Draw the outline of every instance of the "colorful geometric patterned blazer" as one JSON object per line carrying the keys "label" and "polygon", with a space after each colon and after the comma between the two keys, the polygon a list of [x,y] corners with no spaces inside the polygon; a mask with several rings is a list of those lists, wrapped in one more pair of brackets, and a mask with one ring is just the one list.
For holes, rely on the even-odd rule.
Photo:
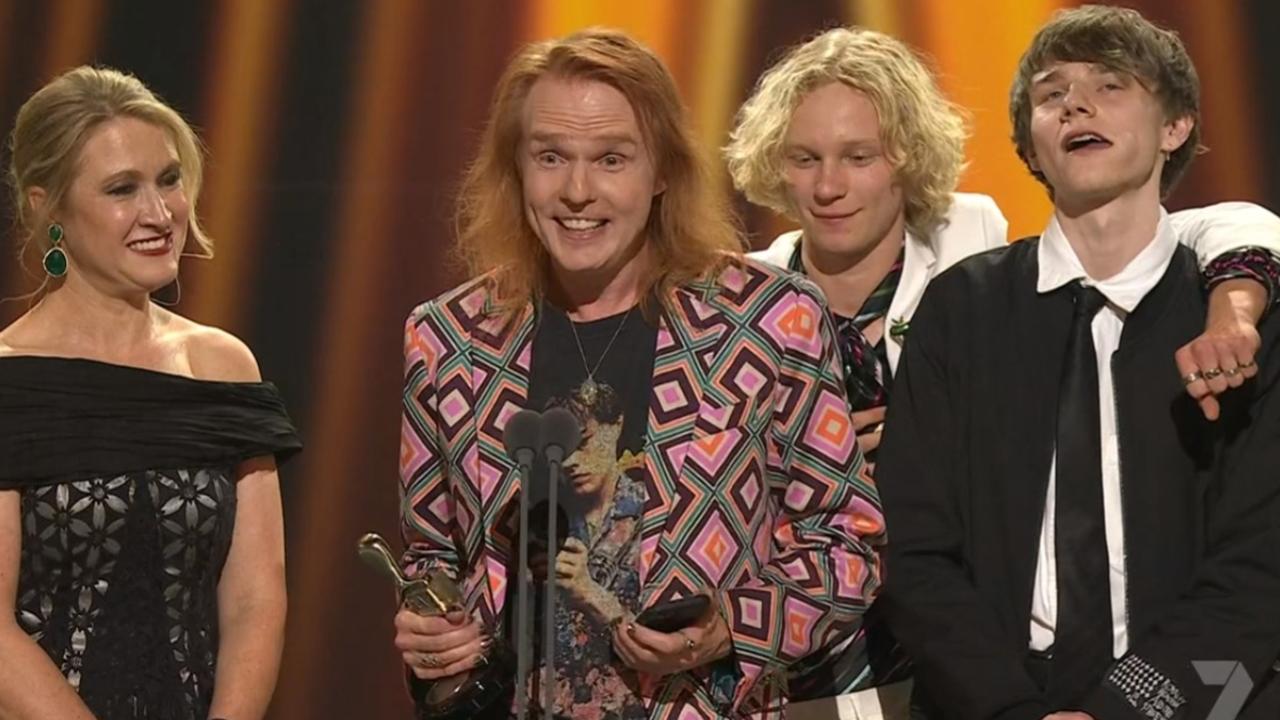
{"label": "colorful geometric patterned blazer", "polygon": [[[643,606],[705,590],[716,592],[732,632],[733,650],[726,675],[703,668],[644,683],[652,718],[739,716],[781,717],[785,667],[856,624],[880,586],[884,527],[877,492],[863,465],[849,418],[831,324],[816,286],[788,272],[749,260],[735,261],[707,280],[673,288],[662,297],[645,451],[645,479],[649,496],[642,520],[640,570]],[[512,555],[504,521],[518,494],[519,474],[502,447],[505,420],[526,404],[536,314],[532,303],[513,313],[499,312],[491,301],[488,279],[481,277],[418,307],[407,321],[405,343],[406,370],[400,465],[406,572],[441,566],[463,578],[469,605],[489,623],[502,616]]]}

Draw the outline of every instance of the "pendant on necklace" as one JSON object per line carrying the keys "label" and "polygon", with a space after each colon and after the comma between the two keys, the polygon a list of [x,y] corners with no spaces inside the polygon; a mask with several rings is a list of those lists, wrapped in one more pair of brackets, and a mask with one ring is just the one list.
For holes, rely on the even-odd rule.
{"label": "pendant on necklace", "polygon": [[589,375],[580,386],[579,394],[581,398],[587,406],[593,406],[595,402],[598,393],[599,387],[594,378]]}

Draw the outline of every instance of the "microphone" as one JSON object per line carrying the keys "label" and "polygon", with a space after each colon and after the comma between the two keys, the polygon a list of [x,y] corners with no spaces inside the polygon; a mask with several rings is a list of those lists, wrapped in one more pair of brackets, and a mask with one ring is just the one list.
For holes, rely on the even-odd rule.
{"label": "microphone", "polygon": [[[536,481],[530,492],[530,501],[535,515],[530,519],[529,540],[540,550],[546,550],[552,558],[562,549],[569,531],[570,518],[578,513],[577,504],[572,496],[558,498],[556,490],[564,487],[564,479],[559,466],[581,444],[581,430],[576,418],[570,411],[557,406],[541,414],[541,433],[538,447],[544,462],[534,465]],[[546,503],[548,507],[546,520],[541,519],[536,513]],[[544,468],[546,472],[546,483],[541,482]],[[555,529],[549,532],[548,527]]]}
{"label": "microphone", "polygon": [[553,463],[558,467],[565,457],[577,449],[582,441],[581,429],[574,415],[567,408],[555,407],[542,414],[542,424],[541,445],[549,463]]}
{"label": "microphone", "polygon": [[[558,548],[557,538],[559,506],[557,500],[557,491],[562,479],[562,461],[579,447],[582,438],[581,429],[574,415],[565,408],[557,407],[544,412],[541,418],[541,447],[549,468],[547,548]],[[555,678],[555,591],[556,583],[554,554],[548,560],[545,588],[544,639],[543,711],[546,718],[553,717]]]}
{"label": "microphone", "polygon": [[516,412],[507,420],[503,434],[504,445],[508,455],[518,463],[522,468],[531,467],[535,457],[541,450],[541,418],[536,411],[525,409]]}
{"label": "microphone", "polygon": [[529,644],[532,635],[530,605],[526,577],[528,573],[528,544],[526,540],[529,529],[529,495],[532,467],[535,457],[542,452],[542,418],[535,410],[523,409],[509,417],[504,428],[503,438],[506,451],[518,464],[521,477],[519,496],[519,543],[516,579],[515,638],[517,644],[516,701],[517,719],[524,720],[527,712],[527,694],[525,689],[532,659],[532,649]]}

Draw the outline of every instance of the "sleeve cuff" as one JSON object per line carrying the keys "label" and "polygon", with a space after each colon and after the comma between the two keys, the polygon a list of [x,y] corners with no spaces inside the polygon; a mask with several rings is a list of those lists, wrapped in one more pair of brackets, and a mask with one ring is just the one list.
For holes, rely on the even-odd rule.
{"label": "sleeve cuff", "polygon": [[753,708],[767,708],[781,701],[781,695],[785,694],[785,667],[771,662],[760,663],[753,659],[749,650],[753,645],[741,633],[735,622],[735,608],[736,594],[733,588],[719,591],[719,611],[727,626],[730,636],[730,654],[712,665],[709,680],[713,699],[721,712],[727,716],[749,714]]}
{"label": "sleeve cuff", "polygon": [[1267,307],[1270,311],[1280,300],[1280,259],[1273,253],[1261,247],[1247,247],[1225,253],[1213,259],[1205,268],[1203,273],[1207,289],[1211,290],[1219,284],[1227,280],[1240,278],[1251,279],[1261,284],[1265,288],[1268,298]]}
{"label": "sleeve cuff", "polygon": [[708,693],[718,711],[727,716],[732,714],[734,708],[736,690],[743,677],[738,668],[734,653],[731,648],[730,654],[711,664],[707,680],[708,684]]}
{"label": "sleeve cuff", "polygon": [[423,701],[430,686],[430,682],[419,679],[406,664],[404,668],[405,685],[413,706],[413,719],[418,720],[426,718],[426,710],[423,705]]}
{"label": "sleeve cuff", "polygon": [[1136,655],[1130,654],[1114,665],[1107,674],[1101,685],[1086,697],[1080,709],[1090,714],[1097,720],[1118,720],[1131,718],[1145,720],[1172,720],[1187,700],[1177,685],[1168,677],[1152,665]]}

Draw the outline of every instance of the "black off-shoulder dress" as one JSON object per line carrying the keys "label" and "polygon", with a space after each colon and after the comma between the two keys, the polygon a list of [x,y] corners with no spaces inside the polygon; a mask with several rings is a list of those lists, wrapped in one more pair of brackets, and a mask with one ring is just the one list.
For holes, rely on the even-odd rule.
{"label": "black off-shoulder dress", "polygon": [[272,384],[212,382],[87,360],[39,357],[0,357],[0,489],[21,492],[21,554],[16,610],[18,624],[46,651],[99,720],[207,719],[212,698],[218,645],[217,586],[231,544],[236,508],[236,467],[242,460],[270,454],[282,461],[302,447],[276,388]]}

